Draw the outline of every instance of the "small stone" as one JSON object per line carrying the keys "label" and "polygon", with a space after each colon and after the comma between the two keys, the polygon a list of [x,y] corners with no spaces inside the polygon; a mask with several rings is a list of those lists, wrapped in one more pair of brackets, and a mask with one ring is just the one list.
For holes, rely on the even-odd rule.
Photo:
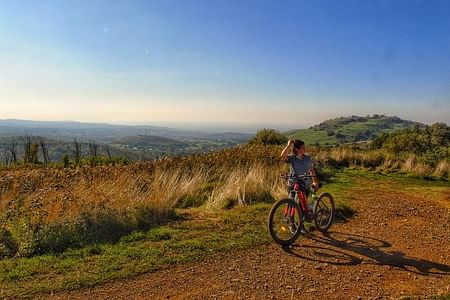
{"label": "small stone", "polygon": [[318,270],[322,270],[323,269],[322,265],[319,264],[313,267]]}

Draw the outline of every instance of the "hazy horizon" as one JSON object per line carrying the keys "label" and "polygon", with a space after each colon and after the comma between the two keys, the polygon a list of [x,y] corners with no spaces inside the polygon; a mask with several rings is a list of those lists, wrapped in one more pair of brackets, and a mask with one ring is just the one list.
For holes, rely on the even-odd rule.
{"label": "hazy horizon", "polygon": [[[284,132],[291,130],[301,129],[305,129],[311,126],[316,125],[325,120],[321,120],[320,122],[312,124],[306,124],[302,126],[292,126],[284,124],[256,123],[247,124],[243,123],[229,123],[207,122],[124,122],[120,121],[102,122],[86,122],[75,120],[36,120],[14,119],[0,119],[2,121],[7,120],[47,122],[75,122],[84,123],[103,124],[114,125],[137,126],[147,126],[166,127],[175,129],[210,132],[227,132],[256,133],[259,129],[268,128],[275,129]],[[436,122],[421,122],[422,123],[430,125]],[[350,117],[350,115],[344,115],[342,116],[334,116],[337,117]],[[421,121],[406,119],[404,120],[419,122]],[[369,114],[372,116],[375,114]]]}
{"label": "hazy horizon", "polygon": [[381,114],[429,124],[436,122],[450,123],[450,17],[450,1],[296,1],[292,2],[266,1],[130,1],[119,3],[101,0],[89,1],[63,1],[13,2],[0,0],[2,7],[0,14],[0,119],[14,119],[60,121],[71,120],[86,122],[121,124],[173,125],[200,129],[207,125],[213,128],[243,128],[247,130],[268,127],[282,130],[304,128],[338,116]]}

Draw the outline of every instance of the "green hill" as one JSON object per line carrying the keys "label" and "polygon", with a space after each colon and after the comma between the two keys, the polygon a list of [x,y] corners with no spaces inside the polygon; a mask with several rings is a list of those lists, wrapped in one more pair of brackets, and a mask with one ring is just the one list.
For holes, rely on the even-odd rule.
{"label": "green hill", "polygon": [[308,144],[312,145],[316,144],[323,145],[332,145],[346,143],[351,143],[365,141],[373,139],[379,136],[383,133],[387,133],[403,129],[417,127],[423,128],[425,125],[421,123],[405,120],[395,116],[376,115],[362,117],[358,116],[340,117],[328,120],[307,129],[292,130],[284,133],[288,138],[295,139],[302,139]]}

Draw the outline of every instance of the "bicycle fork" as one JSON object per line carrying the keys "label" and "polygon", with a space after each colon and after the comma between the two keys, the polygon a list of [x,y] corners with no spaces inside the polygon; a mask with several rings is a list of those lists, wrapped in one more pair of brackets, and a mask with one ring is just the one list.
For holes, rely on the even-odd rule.
{"label": "bicycle fork", "polygon": [[288,217],[288,216],[293,219],[294,219],[295,215],[295,207],[291,205],[287,205],[285,208],[284,215],[284,217]]}

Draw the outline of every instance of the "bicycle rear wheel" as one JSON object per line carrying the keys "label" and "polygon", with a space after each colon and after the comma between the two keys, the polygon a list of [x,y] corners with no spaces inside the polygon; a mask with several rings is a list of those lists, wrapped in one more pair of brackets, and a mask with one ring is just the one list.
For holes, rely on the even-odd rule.
{"label": "bicycle rear wheel", "polygon": [[327,232],[333,222],[335,213],[335,207],[334,200],[331,194],[327,193],[322,193],[315,202],[313,207],[314,217],[314,222],[315,228],[322,232]]}
{"label": "bicycle rear wheel", "polygon": [[303,226],[303,219],[301,211],[299,205],[292,199],[288,199],[290,198],[280,200],[274,204],[269,214],[268,222],[268,226],[269,232],[274,241],[282,245],[288,245],[294,242],[298,238],[301,233],[301,230]]}

